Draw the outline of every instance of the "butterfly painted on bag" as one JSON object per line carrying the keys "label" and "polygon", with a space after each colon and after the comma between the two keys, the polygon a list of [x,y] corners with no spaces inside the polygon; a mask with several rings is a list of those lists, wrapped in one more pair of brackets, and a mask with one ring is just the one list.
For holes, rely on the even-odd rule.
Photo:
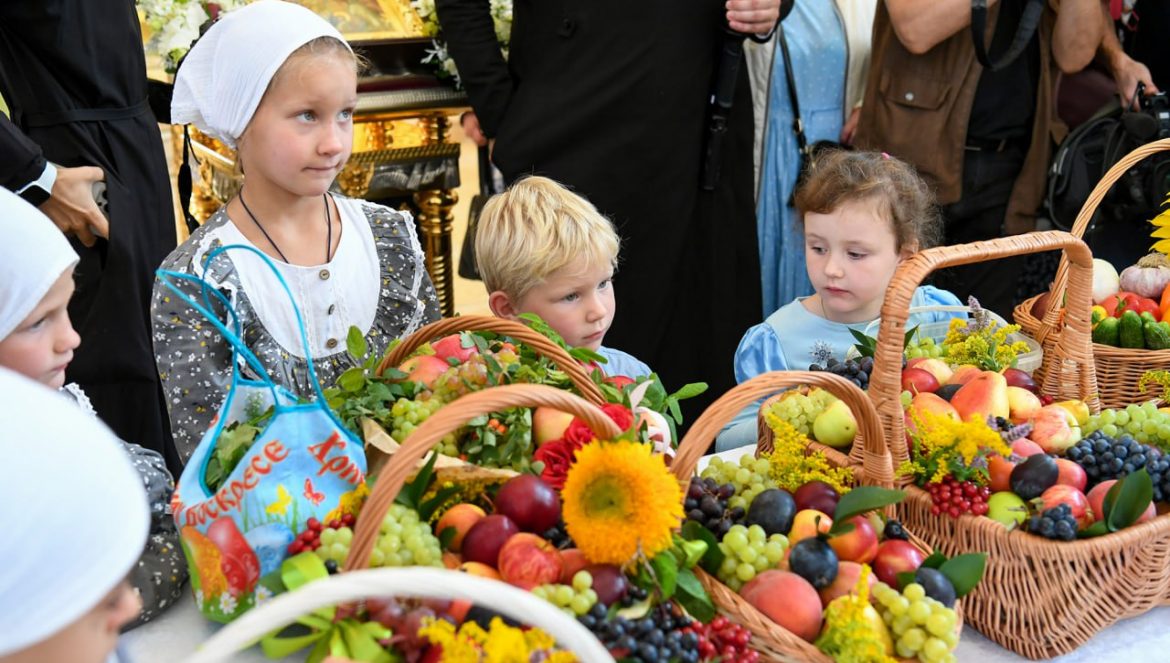
{"label": "butterfly painted on bag", "polygon": [[269,515],[275,515],[284,516],[292,500],[291,496],[285,488],[283,484],[277,485],[277,500],[267,505],[266,512]]}
{"label": "butterfly painted on bag", "polygon": [[304,496],[315,506],[320,504],[325,499],[326,495],[321,492],[316,492],[310,478],[306,478],[304,486]]}

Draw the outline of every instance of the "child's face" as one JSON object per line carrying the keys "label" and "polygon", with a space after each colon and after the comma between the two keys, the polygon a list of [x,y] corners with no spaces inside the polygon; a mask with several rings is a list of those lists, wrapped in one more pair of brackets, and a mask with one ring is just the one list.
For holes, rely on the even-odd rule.
{"label": "child's face", "polygon": [[72,327],[68,313],[67,306],[74,290],[73,270],[70,266],[56,281],[35,308],[7,337],[0,341],[0,365],[53,388],[61,388],[65,380],[65,370],[72,359],[74,349],[80,344],[80,337]]}
{"label": "child's face", "polygon": [[278,194],[283,192],[294,197],[320,196],[325,193],[351,155],[353,130],[352,115],[357,102],[355,69],[352,61],[335,53],[313,54],[294,55],[285,62],[260,104],[239,142],[240,156],[249,190],[261,189]]}
{"label": "child's face", "polygon": [[141,611],[141,600],[138,594],[127,581],[122,581],[95,606],[75,621],[46,639],[4,659],[5,663],[40,663],[46,661],[69,661],[79,663],[104,663],[116,647],[120,629],[135,618]]}
{"label": "child's face", "polygon": [[807,273],[823,305],[825,317],[835,322],[852,323],[872,320],[879,316],[886,289],[898,265],[906,255],[900,255],[896,247],[896,238],[889,220],[879,214],[876,200],[849,201],[827,214],[807,213],[804,218]]}
{"label": "child's face", "polygon": [[615,310],[614,292],[612,283],[613,269],[611,265],[589,266],[580,258],[532,289],[516,302],[511,302],[507,310],[496,312],[506,317],[514,317],[521,313],[536,313],[559,333],[570,346],[595,350],[602,344],[605,334],[612,323]]}

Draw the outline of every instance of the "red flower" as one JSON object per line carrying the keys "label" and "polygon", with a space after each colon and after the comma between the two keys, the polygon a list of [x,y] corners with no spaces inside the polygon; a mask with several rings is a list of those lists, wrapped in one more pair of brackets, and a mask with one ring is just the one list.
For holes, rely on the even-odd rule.
{"label": "red flower", "polygon": [[533,456],[534,461],[541,461],[544,465],[541,476],[544,481],[559,492],[563,488],[568,471],[574,461],[575,452],[581,445],[576,445],[564,439],[547,442],[539,447],[535,452]]}
{"label": "red flower", "polygon": [[563,440],[573,445],[574,449],[579,448],[590,442],[594,439],[595,435],[585,422],[578,418],[574,418],[563,434]]}
{"label": "red flower", "polygon": [[633,424],[634,420],[634,415],[629,409],[622,405],[613,403],[607,403],[601,408],[617,425],[620,430],[625,431],[629,430]]}

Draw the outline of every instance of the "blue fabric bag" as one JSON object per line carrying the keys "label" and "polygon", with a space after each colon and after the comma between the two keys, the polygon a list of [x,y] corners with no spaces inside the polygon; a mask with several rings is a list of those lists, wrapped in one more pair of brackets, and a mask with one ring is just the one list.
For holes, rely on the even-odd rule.
{"label": "blue fabric bag", "polygon": [[[328,406],[318,383],[301,318],[288,287],[270,259],[252,247],[233,245],[216,248],[205,257],[205,266],[226,250],[245,250],[258,254],[276,275],[293,306],[316,399],[306,402],[274,383],[254,354],[243,344],[241,326],[226,296],[197,276],[164,270],[156,272],[162,283],[211,322],[232,349],[232,381],[213,426],[206,433],[184,469],[171,504],[190,572],[192,590],[199,610],[213,621],[228,622],[284,588],[278,576],[281,563],[289,554],[289,548],[313,518],[323,524],[349,513],[356,514],[365,488],[366,459],[362,443],[343,426]],[[234,422],[245,422],[271,407],[273,412],[246,453],[213,494],[206,482],[206,470],[224,430]],[[202,304],[179,288],[173,278],[197,284],[202,292]],[[213,296],[227,309],[232,330],[211,311]],[[240,374],[241,358],[261,379],[249,380]]]}

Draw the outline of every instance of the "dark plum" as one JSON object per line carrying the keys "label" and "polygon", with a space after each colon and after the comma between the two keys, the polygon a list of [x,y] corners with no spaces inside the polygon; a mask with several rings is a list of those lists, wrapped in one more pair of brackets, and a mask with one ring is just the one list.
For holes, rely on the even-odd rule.
{"label": "dark plum", "polygon": [[791,528],[796,511],[796,502],[792,495],[783,489],[768,489],[759,493],[753,500],[747,512],[746,519],[746,525],[759,524],[768,536],[775,534],[788,534]]}

